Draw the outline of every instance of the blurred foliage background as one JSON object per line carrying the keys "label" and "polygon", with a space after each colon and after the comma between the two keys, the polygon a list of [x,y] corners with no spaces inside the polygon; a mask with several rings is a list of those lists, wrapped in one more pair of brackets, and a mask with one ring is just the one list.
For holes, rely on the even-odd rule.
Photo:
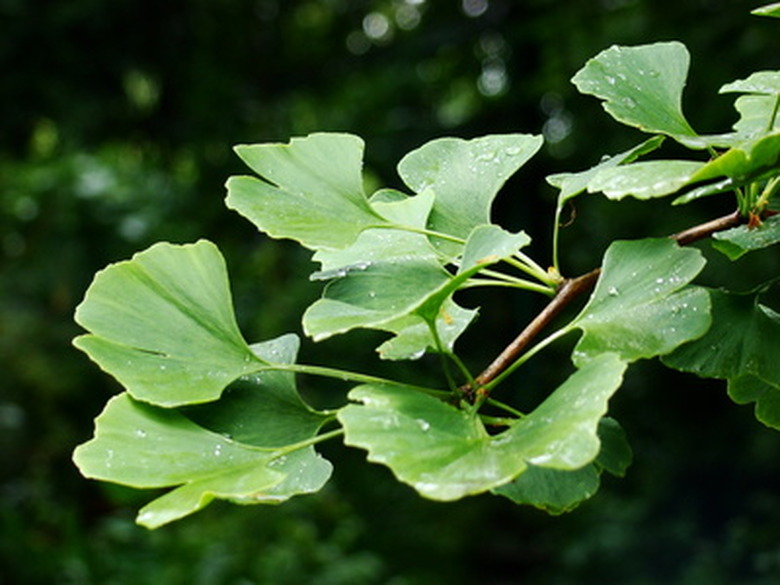
{"label": "blurred foliage background", "polygon": [[[186,242],[205,236],[220,245],[227,258],[242,329],[252,342],[300,329],[299,315],[319,290],[305,278],[312,268],[307,255],[288,243],[268,240],[222,205],[224,179],[244,170],[230,148],[238,142],[287,141],[290,136],[325,130],[355,132],[367,141],[367,180],[398,187],[394,164],[409,150],[443,134],[468,137],[501,132],[545,133],[545,150],[509,183],[495,213],[500,222],[534,236],[534,251],[544,262],[555,193],[542,180],[547,173],[581,169],[640,140],[639,133],[615,124],[592,98],[577,95],[568,79],[593,55],[610,45],[678,39],[692,52],[692,71],[684,107],[700,132],[725,131],[735,119],[729,98],[715,95],[719,86],[759,69],[777,69],[780,40],[776,21],[748,16],[755,3],[733,0],[449,0],[173,0],[155,4],[129,0],[0,0],[0,420],[0,584],[304,584],[332,585],[652,583],[754,585],[777,583],[780,573],[780,436],[756,423],[749,408],[732,406],[722,385],[668,373],[653,361],[635,366],[612,406],[635,446],[635,463],[624,481],[607,480],[600,493],[576,512],[557,518],[486,496],[446,505],[422,500],[381,467],[365,464],[363,454],[327,444],[324,454],[336,459],[336,474],[324,492],[274,508],[213,504],[200,514],[152,533],[133,525],[134,512],[149,495],[85,481],[70,462],[71,449],[91,436],[93,419],[118,386],[69,345],[79,331],[71,316],[94,272],[159,240]],[[595,197],[579,202],[577,221],[563,233],[564,266],[573,275],[594,266],[612,238],[667,234],[730,209],[709,201],[681,211],[662,202],[609,204]],[[480,319],[480,333],[463,339],[460,351],[476,369],[485,364],[539,307],[536,299],[494,298]],[[426,362],[407,366],[378,363],[360,335],[304,347],[303,361],[378,372],[408,368],[426,376]],[[776,253],[753,256],[735,285],[779,271]],[[529,384],[549,387],[558,366],[541,363],[525,376]],[[704,278],[734,274],[703,246],[714,265]],[[317,401],[316,381],[302,380],[305,390]]]}

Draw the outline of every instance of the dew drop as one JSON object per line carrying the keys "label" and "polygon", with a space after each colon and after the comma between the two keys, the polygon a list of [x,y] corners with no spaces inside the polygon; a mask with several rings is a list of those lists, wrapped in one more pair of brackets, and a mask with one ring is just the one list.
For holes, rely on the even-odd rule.
{"label": "dew drop", "polygon": [[423,419],[416,419],[416,421],[420,428],[423,432],[427,432],[430,428],[430,426],[431,426],[429,422]]}
{"label": "dew drop", "polygon": [[613,286],[608,289],[608,295],[611,296],[615,297],[619,295],[620,294],[618,289],[615,287]]}
{"label": "dew drop", "polygon": [[147,432],[143,429],[137,429],[134,431],[134,435],[139,438],[146,438],[147,434]]}
{"label": "dew drop", "polygon": [[214,449],[213,451],[213,455],[217,457],[221,456],[222,452],[222,446],[221,444],[217,444]]}

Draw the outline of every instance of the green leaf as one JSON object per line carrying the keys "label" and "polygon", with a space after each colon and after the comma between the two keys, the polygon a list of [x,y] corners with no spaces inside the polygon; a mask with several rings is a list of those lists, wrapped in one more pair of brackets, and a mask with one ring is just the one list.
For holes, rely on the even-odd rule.
{"label": "green leaf", "polygon": [[496,225],[483,225],[477,227],[470,233],[464,248],[463,254],[459,269],[457,274],[473,273],[477,269],[511,257],[522,248],[529,244],[531,240],[525,232],[513,233],[508,232]]}
{"label": "green leaf", "polygon": [[510,430],[496,436],[493,440],[502,446],[505,442],[514,448],[530,464],[558,469],[577,469],[594,460],[599,452],[600,443],[598,428],[602,417],[606,414],[608,401],[620,385],[627,363],[614,353],[602,353],[578,369],[540,405],[531,413],[517,422]]}
{"label": "green leaf", "polygon": [[[306,440],[316,435],[328,417],[312,409],[302,401],[296,387],[294,373],[268,369],[230,386],[217,402],[187,407],[183,411],[188,417],[201,426],[242,443],[263,447],[280,447]],[[252,345],[252,351],[264,362],[279,364],[295,364],[300,339],[294,334],[287,334],[275,339]]]}
{"label": "green leaf", "polygon": [[572,375],[532,413],[517,422],[508,430],[496,436],[488,435],[478,418],[428,395],[415,392],[409,388],[377,384],[360,386],[350,391],[349,398],[362,404],[350,404],[339,411],[338,418],[345,428],[345,444],[367,449],[369,460],[389,467],[399,480],[412,486],[423,496],[438,500],[451,500],[492,489],[508,482],[525,470],[528,464],[558,469],[578,469],[593,461],[599,450],[597,427],[607,408],[607,401],[620,384],[626,365],[613,354],[602,354]]}
{"label": "green leaf", "polygon": [[704,377],[734,379],[749,375],[756,377],[768,383],[780,388],[780,362],[777,358],[780,353],[780,315],[771,309],[759,303],[757,294],[737,294],[713,289],[710,293],[712,304],[712,325],[704,336],[681,347],[663,358],[663,363],[670,367]]}
{"label": "green leaf", "polygon": [[[750,138],[763,133],[780,131],[780,116],[776,115],[778,96],[755,95],[739,96],[735,103],[735,107],[741,118],[734,125],[737,135],[746,138]],[[774,123],[770,129],[770,122],[774,116]]]}
{"label": "green leaf", "polygon": [[729,380],[728,387],[728,394],[735,403],[744,405],[755,401],[755,415],[758,420],[767,426],[776,430],[780,430],[780,385],[768,383],[755,376],[748,374]]}
{"label": "green leaf", "polygon": [[324,292],[323,298],[317,301],[306,310],[303,317],[304,331],[317,341],[356,328],[368,328],[381,329],[399,318],[411,313],[432,293],[446,284],[450,277],[437,261],[423,257],[408,257],[402,260],[392,260],[364,265],[348,272],[343,277],[329,283]]}
{"label": "green leaf", "polygon": [[[508,178],[513,174],[539,150],[543,141],[540,136],[516,134],[486,136],[468,141],[456,138],[443,138],[434,140],[407,154],[398,164],[398,172],[406,184],[414,191],[419,193],[430,187],[436,196],[429,223],[430,229],[465,239],[476,225],[490,223],[490,210],[493,199]],[[437,240],[435,244],[450,253],[451,245]]]}
{"label": "green leaf", "polygon": [[608,417],[604,417],[599,421],[598,433],[601,443],[601,449],[595,463],[599,467],[618,477],[624,477],[627,470],[633,459],[633,453],[624,431],[617,421]]}
{"label": "green leaf", "polygon": [[723,177],[732,178],[737,184],[743,184],[760,178],[763,174],[768,172],[773,175],[777,173],[777,164],[780,157],[780,133],[765,135],[758,139],[746,142],[732,148],[704,165],[693,174],[690,179],[692,183]]}
{"label": "green leaf", "polygon": [[579,469],[571,470],[561,470],[530,466],[513,481],[493,490],[497,495],[503,496],[518,504],[527,504],[543,510],[550,514],[556,515],[571,511],[597,492],[600,484],[600,477],[595,465],[589,464]]}
{"label": "green leaf", "polygon": [[559,514],[570,511],[595,494],[599,487],[601,473],[605,470],[622,478],[632,459],[632,452],[623,430],[615,420],[605,416],[598,422],[598,436],[602,446],[597,459],[581,468],[573,470],[564,470],[530,466],[524,472],[509,483],[494,489],[493,493],[506,497],[518,504],[528,504],[552,514]]}
{"label": "green leaf", "polygon": [[751,11],[751,14],[762,16],[766,16],[771,17],[780,18],[780,3],[775,3],[767,5],[755,9]]}
{"label": "green leaf", "polygon": [[[432,335],[430,326],[426,320],[417,314],[410,314],[395,321],[382,325],[381,329],[395,334],[395,336],[381,344],[377,349],[381,359],[396,360],[416,359],[421,357],[429,350],[435,351],[438,349]],[[435,325],[439,339],[446,351],[452,352],[455,342],[477,315],[478,311],[463,308],[459,306],[451,299],[447,299],[440,308],[435,320]]]}
{"label": "green leaf", "polygon": [[[390,359],[418,357],[427,347],[436,347],[430,332],[423,333],[422,327],[428,328],[428,323],[434,323],[446,345],[450,347],[475,314],[456,307],[450,300],[451,295],[479,270],[512,255],[531,240],[524,233],[512,234],[494,225],[482,225],[474,228],[466,241],[460,271],[454,277],[442,267],[436,254],[424,235],[404,232],[379,233],[385,230],[370,230],[361,235],[354,247],[341,252],[323,252],[314,256],[331,270],[314,274],[319,278],[336,278],[326,287],[323,297],[308,308],[303,317],[304,331],[317,341],[356,328],[379,329],[405,335],[394,344],[380,346],[380,352]],[[353,265],[339,266],[348,259]],[[416,247],[420,254],[408,253]],[[399,242],[398,246],[389,246],[389,242]]]}
{"label": "green leaf", "polygon": [[[345,275],[349,270],[363,268],[375,263],[384,261],[388,262],[414,258],[438,261],[439,256],[426,235],[409,231],[385,227],[368,229],[362,232],[351,245],[342,249],[334,250],[319,250],[313,256],[313,260],[321,264],[321,271],[312,275],[312,279],[328,279]],[[372,207],[379,210],[396,224],[413,228],[424,229],[434,201],[433,191],[427,190],[416,196],[410,197],[399,193],[400,198],[390,201],[376,201],[372,199]],[[387,194],[387,190],[380,192]]]}
{"label": "green leaf", "polygon": [[771,96],[780,94],[780,71],[759,71],[751,74],[748,78],[736,81],[723,85],[720,89],[719,93],[744,93],[770,95]]}
{"label": "green leaf", "polygon": [[697,135],[684,116],[681,108],[682,94],[686,81],[690,59],[686,47],[677,41],[633,47],[612,46],[588,61],[572,80],[580,92],[593,95],[604,100],[603,108],[618,121],[645,131],[666,134],[675,138]]}
{"label": "green leaf", "polygon": [[634,161],[639,157],[655,150],[662,144],[665,138],[661,136],[654,136],[633,148],[604,160],[597,165],[584,171],[573,173],[562,173],[549,176],[546,179],[548,183],[560,189],[559,205],[585,191],[593,178],[601,171]]}
{"label": "green leaf", "polygon": [[588,183],[588,191],[593,192],[603,192],[608,199],[619,200],[629,195],[639,199],[646,199],[664,196],[677,192],[681,188],[689,183],[698,170],[703,167],[704,163],[694,161],[674,160],[657,160],[638,162],[627,165],[608,168],[601,171]]}
{"label": "green leaf", "polygon": [[261,363],[243,339],[235,321],[224,260],[215,245],[203,240],[191,245],[157,244],[125,261],[110,266],[97,274],[76,312],[75,320],[91,333],[74,339],[74,345],[83,351],[105,371],[121,382],[134,398],[165,406],[172,406],[216,400],[230,382],[257,369]]}
{"label": "green leaf", "polygon": [[709,297],[704,289],[687,285],[703,268],[705,260],[697,249],[679,247],[672,239],[646,239],[635,241],[617,241],[610,246],[605,255],[601,274],[591,298],[569,327],[583,330],[583,335],[575,348],[573,356],[575,363],[580,364],[604,352],[617,352],[626,362],[666,354],[681,344],[704,334],[710,324]]}
{"label": "green leaf", "polygon": [[311,249],[340,248],[350,245],[365,228],[388,223],[369,205],[362,188],[362,161],[364,144],[360,138],[346,134],[317,133],[303,138],[293,138],[289,144],[265,144],[236,146],[236,153],[262,178],[246,177],[231,177],[227,183],[227,206],[247,218],[261,230],[276,238],[292,238]]}
{"label": "green leaf", "polygon": [[732,260],[736,260],[748,252],[768,247],[780,243],[780,216],[772,216],[767,219],[759,226],[752,228],[746,225],[740,226],[713,234],[712,246]]}
{"label": "green leaf", "polygon": [[329,477],[331,466],[310,448],[295,455],[295,466],[288,465],[288,452],[254,447],[237,442],[199,427],[176,411],[134,401],[125,393],[111,399],[96,421],[95,437],[75,450],[73,460],[86,477],[142,488],[175,487],[171,491],[150,503],[140,511],[137,520],[140,524],[154,528],[199,510],[215,498],[239,500],[244,503],[276,502],[296,494],[318,490]]}

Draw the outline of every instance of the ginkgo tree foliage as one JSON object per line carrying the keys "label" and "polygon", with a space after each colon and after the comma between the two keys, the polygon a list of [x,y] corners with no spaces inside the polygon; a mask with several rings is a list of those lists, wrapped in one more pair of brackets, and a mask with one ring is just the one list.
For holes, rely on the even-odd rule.
{"label": "ginkgo tree foliage", "polygon": [[[780,71],[760,71],[724,85],[720,92],[734,95],[738,119],[729,132],[700,135],[687,120],[681,104],[690,58],[682,43],[665,42],[635,47],[613,46],[588,61],[572,80],[581,92],[597,97],[610,117],[649,134],[645,141],[586,170],[556,174],[546,180],[559,190],[550,256],[538,261],[525,252],[531,239],[524,231],[512,232],[492,221],[491,207],[503,184],[539,151],[544,139],[532,134],[491,135],[471,140],[438,138],[405,155],[396,167],[406,189],[363,190],[363,140],[349,134],[321,133],[291,139],[289,143],[241,145],[234,150],[248,167],[247,174],[227,180],[227,205],[272,238],[292,239],[311,251],[316,268],[309,278],[323,283],[322,296],[302,313],[302,330],[314,343],[365,328],[386,333],[376,351],[383,360],[415,360],[426,354],[439,354],[442,372],[433,386],[297,362],[300,338],[292,333],[249,343],[236,323],[226,262],[215,244],[205,240],[183,245],[159,243],[97,273],[74,318],[87,331],[73,343],[124,387],[97,418],[94,438],[75,449],[74,460],[85,477],[142,488],[170,488],[139,511],[137,522],[152,529],[197,511],[216,498],[243,504],[274,504],[323,488],[333,467],[316,449],[323,441],[336,440],[361,450],[427,499],[448,501],[486,492],[557,513],[570,510],[596,492],[603,472],[623,476],[633,456],[620,423],[609,416],[609,403],[632,363],[657,357],[669,368],[726,381],[728,393],[739,404],[754,403],[756,416],[764,424],[780,430],[780,314],[763,302],[777,275],[749,292],[708,288],[695,283],[707,260],[690,242],[705,239],[731,260],[780,243],[780,218],[772,208],[780,191]],[[733,199],[735,212],[670,236],[611,243],[597,269],[583,275],[568,275],[558,258],[560,216],[570,200],[589,192],[612,199],[669,197],[673,207],[712,195]],[[549,298],[548,304],[483,372],[471,372],[459,351],[458,338],[475,323],[476,309],[459,305],[459,291],[474,287],[500,287]],[[509,377],[562,338],[574,341],[571,359],[559,364],[566,378],[532,409],[522,410],[506,398],[523,377]],[[320,411],[305,402],[295,386],[298,374],[350,383],[341,407]],[[660,155],[665,140],[689,149],[689,157],[669,160]],[[780,17],[778,4],[756,10],[759,14]],[[580,298],[580,310],[564,312]]]}

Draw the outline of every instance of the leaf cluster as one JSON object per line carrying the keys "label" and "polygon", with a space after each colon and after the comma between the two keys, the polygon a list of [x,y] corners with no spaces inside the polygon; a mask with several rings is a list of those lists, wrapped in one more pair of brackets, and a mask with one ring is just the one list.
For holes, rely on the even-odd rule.
{"label": "leaf cluster", "polygon": [[[74,459],[85,476],[142,488],[173,488],[140,510],[137,522],[153,528],[197,511],[216,497],[243,504],[283,502],[293,496],[317,491],[327,482],[333,466],[314,449],[321,441],[341,437],[427,498],[447,501],[487,492],[558,513],[571,509],[596,492],[603,471],[622,477],[632,457],[623,429],[608,415],[608,405],[632,362],[658,357],[670,368],[728,380],[728,392],[737,403],[755,402],[759,420],[778,429],[780,422],[780,374],[775,363],[780,316],[761,301],[772,280],[749,294],[710,289],[693,283],[707,263],[702,252],[685,244],[713,234],[713,246],[732,260],[779,242],[780,224],[771,207],[780,191],[780,71],[762,71],[723,86],[721,93],[735,93],[738,120],[726,134],[700,135],[686,119],[681,106],[690,58],[683,44],[670,42],[636,47],[611,47],[587,62],[572,80],[581,92],[596,96],[613,119],[652,135],[647,140],[584,171],[552,175],[547,181],[559,189],[550,262],[535,260],[524,251],[531,239],[524,231],[513,233],[491,220],[491,207],[502,186],[542,147],[542,137],[528,134],[493,135],[469,140],[448,137],[434,140],[407,154],[397,166],[406,191],[384,188],[366,194],[362,174],[364,143],[352,134],[317,133],[282,144],[241,145],[235,151],[254,174],[229,178],[226,204],[270,237],[292,239],[310,251],[318,268],[309,278],[324,283],[322,296],[302,314],[303,332],[316,342],[364,328],[388,334],[376,351],[383,360],[415,360],[428,353],[441,356],[440,384],[427,386],[297,362],[299,338],[291,333],[255,344],[246,342],[235,319],[225,261],[215,245],[205,240],[185,245],[160,243],[97,274],[75,316],[86,331],[74,344],[125,387],[96,420],[95,438],[77,448]],[[569,278],[558,262],[559,220],[566,203],[585,193],[600,193],[610,199],[674,197],[673,206],[716,195],[734,198],[736,214],[671,237],[612,242],[596,271]],[[458,292],[472,287],[502,287],[550,298],[548,308],[481,374],[472,373],[456,350],[458,338],[474,323],[478,310],[459,305]],[[509,376],[561,338],[577,336],[564,381],[527,413],[496,397],[500,391],[523,381]],[[320,411],[305,403],[296,388],[297,373],[351,383],[344,406]],[[650,159],[668,138],[691,151],[690,159]],[[581,310],[551,332],[545,331],[562,309],[588,291],[590,295]],[[762,11],[777,16],[776,6]]]}

